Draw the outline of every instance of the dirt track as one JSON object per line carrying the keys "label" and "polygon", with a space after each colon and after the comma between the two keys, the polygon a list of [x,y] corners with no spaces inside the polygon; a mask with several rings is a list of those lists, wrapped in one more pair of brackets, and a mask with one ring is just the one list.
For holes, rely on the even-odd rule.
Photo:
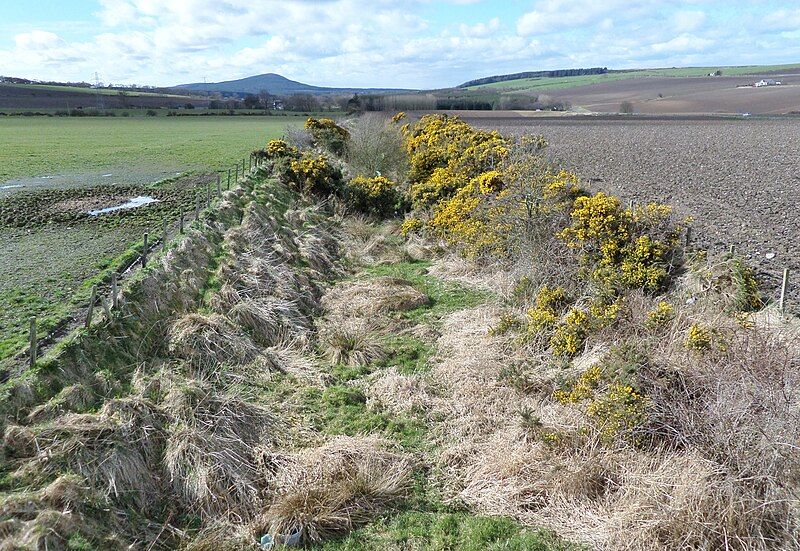
{"label": "dirt track", "polygon": [[674,205],[678,213],[695,217],[694,232],[701,244],[715,251],[725,251],[731,243],[760,270],[771,296],[777,297],[776,289],[782,268],[789,267],[794,275],[790,283],[795,310],[800,309],[800,164],[800,119],[672,121],[666,120],[647,121],[572,119],[555,120],[466,118],[478,126],[499,129],[506,133],[541,133],[549,140],[548,156],[561,165],[576,170],[592,189],[612,192],[628,200],[665,202]]}

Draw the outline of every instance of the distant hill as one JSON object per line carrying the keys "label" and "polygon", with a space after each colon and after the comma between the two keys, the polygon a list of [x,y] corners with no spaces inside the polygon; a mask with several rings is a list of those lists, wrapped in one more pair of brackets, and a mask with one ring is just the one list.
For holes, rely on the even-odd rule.
{"label": "distant hill", "polygon": [[173,88],[196,91],[233,93],[238,94],[257,94],[264,89],[275,95],[291,95],[303,93],[315,95],[348,94],[358,93],[363,94],[377,94],[407,92],[414,91],[407,89],[361,88],[344,88],[320,87],[306,84],[291,80],[274,73],[262,74],[241,79],[214,83],[194,83],[178,85]]}

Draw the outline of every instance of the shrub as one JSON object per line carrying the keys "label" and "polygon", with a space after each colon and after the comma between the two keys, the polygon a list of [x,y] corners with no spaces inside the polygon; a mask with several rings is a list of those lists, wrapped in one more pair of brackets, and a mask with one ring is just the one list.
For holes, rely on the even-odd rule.
{"label": "shrub", "polygon": [[509,154],[509,142],[498,133],[476,130],[459,118],[439,114],[425,116],[412,127],[407,130],[406,145],[410,160],[411,198],[415,207],[424,207],[433,205],[443,199],[448,199],[461,187],[467,184],[480,174],[491,170],[498,166]]}
{"label": "shrub", "polygon": [[600,192],[593,196],[577,197],[571,213],[572,224],[560,234],[569,247],[579,250],[583,256],[583,263],[591,280],[606,289],[642,288],[646,291],[653,293],[663,289],[674,265],[679,243],[680,228],[670,221],[671,209],[664,205],[652,204],[632,210],[623,209],[618,198]]}
{"label": "shrub", "polygon": [[325,155],[314,156],[304,153],[301,157],[290,160],[283,175],[297,190],[304,194],[327,195],[338,191],[341,186],[342,175],[339,169],[332,165]]}
{"label": "shrub", "polygon": [[528,310],[527,315],[529,330],[536,332],[552,329],[560,316],[561,312],[568,303],[566,292],[563,288],[559,287],[552,288],[546,285],[539,290],[536,298],[534,307]]}
{"label": "shrub", "polygon": [[648,312],[646,324],[649,329],[656,329],[662,327],[674,319],[675,315],[675,308],[669,302],[661,300],[658,304],[655,309]]}
{"label": "shrub", "polygon": [[311,117],[307,119],[304,127],[313,137],[315,144],[325,149],[338,156],[342,156],[345,153],[347,142],[350,137],[348,130],[338,125],[334,120],[328,118],[316,119]]}
{"label": "shrub", "polygon": [[401,225],[400,229],[402,236],[407,236],[414,233],[418,233],[424,226],[423,222],[417,218],[412,217],[404,220],[404,221]]}
{"label": "shrub", "polygon": [[408,170],[408,160],[402,131],[381,113],[365,113],[347,124],[350,136],[347,142],[346,157],[349,165],[354,174],[369,176],[384,176],[399,182],[405,181]]}
{"label": "shrub", "polygon": [[359,176],[350,180],[345,187],[345,193],[348,203],[358,211],[383,217],[394,215],[403,208],[403,197],[397,188],[397,184],[381,176],[370,178]]}
{"label": "shrub", "polygon": [[687,349],[695,351],[704,351],[711,348],[711,332],[708,328],[696,323],[690,326],[687,332],[687,336],[684,344]]}

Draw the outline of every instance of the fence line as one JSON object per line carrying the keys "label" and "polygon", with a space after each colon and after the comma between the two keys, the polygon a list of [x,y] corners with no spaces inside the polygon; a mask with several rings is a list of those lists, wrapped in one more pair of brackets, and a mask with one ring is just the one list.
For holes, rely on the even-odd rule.
{"label": "fence line", "polygon": [[[99,301],[108,321],[113,322],[113,313],[120,310],[120,296],[119,279],[125,277],[139,266],[146,268],[148,256],[161,248],[162,253],[166,251],[169,238],[169,220],[164,218],[162,224],[162,234],[160,239],[151,240],[148,232],[144,233],[141,253],[113,270],[111,274],[108,300],[99,295],[101,284],[93,285],[83,325],[88,330],[94,320],[94,311]],[[42,349],[54,342],[63,331],[78,320],[75,313],[59,321],[49,333],[39,338],[37,330],[37,316],[30,316],[29,339],[28,349],[20,352],[15,358],[20,359],[23,355],[28,357],[28,363],[32,368],[42,355]],[[227,172],[227,190],[231,190],[231,168],[216,170],[216,198],[222,198],[222,173]],[[212,206],[212,180],[206,182],[206,210]],[[199,222],[201,210],[200,205],[202,191],[196,194],[194,222]],[[182,208],[178,220],[178,235],[185,235],[185,213]],[[240,165],[237,161],[235,165],[236,173],[234,184],[240,180],[239,171]],[[242,173],[240,177],[245,177],[245,168],[248,158],[243,158],[241,164]],[[253,156],[250,155],[250,171],[253,171]],[[260,164],[256,162],[256,169],[260,168]]]}

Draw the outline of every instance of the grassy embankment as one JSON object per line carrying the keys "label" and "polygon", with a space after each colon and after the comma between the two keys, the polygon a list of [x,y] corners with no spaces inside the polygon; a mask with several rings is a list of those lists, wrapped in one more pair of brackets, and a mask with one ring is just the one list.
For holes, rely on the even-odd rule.
{"label": "grassy embankment", "polygon": [[[54,119],[50,118],[0,119],[0,182],[8,179],[70,174],[75,183],[65,190],[52,189],[38,183],[32,192],[8,190],[0,202],[0,259],[0,361],[26,346],[29,316],[37,316],[40,336],[46,333],[88,299],[92,284],[108,277],[111,270],[139,253],[144,232],[159,236],[163,218],[167,218],[174,229],[181,212],[193,212],[195,190],[205,187],[204,173],[231,166],[267,139],[281,136],[287,126],[300,126],[301,118],[175,118],[148,119]],[[152,195],[161,201],[123,213],[113,213],[94,218],[84,214],[89,209],[122,203],[136,195]],[[191,171],[186,178],[174,178],[175,172]],[[113,173],[109,179],[100,176],[104,173]],[[27,186],[34,180],[23,180]]]}

